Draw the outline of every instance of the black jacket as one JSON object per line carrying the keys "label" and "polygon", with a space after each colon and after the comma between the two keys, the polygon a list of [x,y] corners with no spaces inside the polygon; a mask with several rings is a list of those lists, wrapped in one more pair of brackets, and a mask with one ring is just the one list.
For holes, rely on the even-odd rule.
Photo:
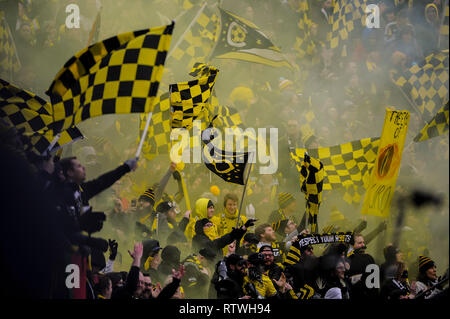
{"label": "black jacket", "polygon": [[112,293],[111,299],[133,299],[134,294],[137,289],[139,278],[139,271],[140,271],[139,267],[133,266],[132,266],[127,276],[127,279],[125,285],[116,289]]}
{"label": "black jacket", "polygon": [[229,233],[226,234],[219,238],[212,240],[205,235],[202,230],[196,230],[196,234],[192,240],[192,245],[193,251],[197,253],[201,248],[206,248],[216,253],[218,259],[220,259],[222,255],[222,249],[226,246],[230,244],[235,240],[239,241],[245,233],[245,231],[239,228],[238,229],[234,229]]}

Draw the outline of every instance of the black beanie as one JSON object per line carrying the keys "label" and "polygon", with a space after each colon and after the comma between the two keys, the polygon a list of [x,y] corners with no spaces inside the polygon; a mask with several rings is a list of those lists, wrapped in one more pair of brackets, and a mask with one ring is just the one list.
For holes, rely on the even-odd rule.
{"label": "black beanie", "polygon": [[215,253],[211,250],[207,248],[202,248],[199,252],[199,254],[208,260],[213,261],[217,255],[216,253]]}
{"label": "black beanie", "polygon": [[162,250],[161,255],[162,260],[163,260],[170,263],[180,263],[180,258],[181,254],[180,250],[177,247],[170,245],[168,246],[167,246]]}
{"label": "black beanie", "polygon": [[435,264],[433,260],[431,260],[431,258],[424,256],[420,255],[419,258],[419,271],[420,273],[424,273],[429,269],[436,265]]}
{"label": "black beanie", "polygon": [[204,234],[203,229],[203,228],[210,220],[206,218],[205,218],[198,220],[195,225],[195,233],[198,234]]}

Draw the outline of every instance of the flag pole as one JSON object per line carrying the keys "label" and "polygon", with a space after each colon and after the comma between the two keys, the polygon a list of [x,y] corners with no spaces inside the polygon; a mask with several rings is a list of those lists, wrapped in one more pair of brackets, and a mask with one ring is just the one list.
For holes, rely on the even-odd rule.
{"label": "flag pole", "polygon": [[148,115],[147,121],[139,144],[138,149],[135,156],[137,158],[139,158],[143,145],[144,140],[147,134],[147,133],[151,118],[152,118],[152,112],[149,112]]}
{"label": "flag pole", "polygon": [[[253,156],[254,152],[251,152],[249,156],[249,161],[250,165],[245,182],[243,191],[240,204],[238,215],[236,228],[239,228],[239,221],[242,209],[243,202],[245,195],[249,177],[252,168],[253,160]],[[236,247],[238,247],[238,243],[237,242]]]}
{"label": "flag pole", "polygon": [[169,53],[168,52],[167,58],[169,58],[173,52],[179,45],[184,38],[187,33],[192,27],[200,15],[203,11],[207,3],[208,2],[205,2],[191,22],[188,26],[185,31],[178,40],[174,47],[173,47]]}
{"label": "flag pole", "polygon": [[44,153],[44,155],[48,154],[60,138],[61,137],[61,133],[58,133],[53,139],[51,143],[48,147]]}

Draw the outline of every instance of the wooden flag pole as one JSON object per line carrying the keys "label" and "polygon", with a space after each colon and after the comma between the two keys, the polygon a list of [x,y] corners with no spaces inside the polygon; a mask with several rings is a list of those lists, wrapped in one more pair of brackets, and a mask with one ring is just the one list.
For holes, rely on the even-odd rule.
{"label": "wooden flag pole", "polygon": [[[252,167],[253,156],[254,152],[251,152],[249,156],[249,161],[250,165],[244,185],[244,187],[241,199],[238,215],[237,221],[236,228],[239,228],[239,221],[242,209],[243,202],[245,195],[249,177]],[[238,243],[237,242],[236,247],[238,247]]]}
{"label": "wooden flag pole", "polygon": [[147,133],[151,118],[152,118],[152,112],[149,112],[148,115],[147,121],[139,144],[138,149],[135,156],[137,158],[139,158],[143,145],[144,140],[147,134]]}

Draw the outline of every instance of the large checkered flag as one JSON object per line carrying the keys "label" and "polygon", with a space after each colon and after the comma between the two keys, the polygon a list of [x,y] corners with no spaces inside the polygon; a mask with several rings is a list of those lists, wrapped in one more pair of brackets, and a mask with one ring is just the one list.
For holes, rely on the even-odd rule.
{"label": "large checkered flag", "polygon": [[363,195],[367,181],[373,168],[378,150],[379,138],[367,138],[329,147],[324,147],[316,149],[307,149],[301,148],[295,149],[295,152],[291,152],[291,156],[295,162],[299,172],[301,171],[303,154],[306,152],[312,157],[319,160],[323,165],[324,171],[323,190],[345,190],[349,193],[354,193],[357,187],[359,198]]}
{"label": "large checkered flag", "polygon": [[23,134],[29,137],[30,144],[25,146],[26,150],[31,150],[38,154],[53,153],[65,145],[72,143],[77,140],[84,137],[77,127],[71,127],[66,130],[56,134],[48,128],[53,122],[52,110],[51,106],[48,102],[31,92],[19,88],[1,79],[0,80],[0,117],[8,123],[20,130],[23,130]]}
{"label": "large checkered flag", "polygon": [[17,53],[14,40],[11,33],[9,26],[4,17],[0,15],[0,73],[2,77],[6,77],[11,78],[13,73],[18,72],[21,66]]}
{"label": "large checkered flag", "polygon": [[424,121],[426,122],[430,121],[441,107],[445,105],[449,100],[449,50],[444,50],[439,52],[433,53],[428,56],[418,64],[413,66],[402,73],[393,72],[392,77],[393,81],[402,91],[414,109],[418,111]]}
{"label": "large checkered flag", "polygon": [[52,99],[54,122],[51,128],[58,132],[91,117],[110,114],[145,113],[151,112],[163,73],[166,56],[170,45],[174,24],[170,25],[121,34],[88,47],[78,53],[68,61],[57,75],[47,93]]}
{"label": "large checkered flag", "polygon": [[324,174],[323,164],[318,160],[311,157],[305,151],[300,173],[300,179],[301,191],[305,194],[306,204],[306,211],[308,218],[308,223],[311,227],[311,233],[316,233],[318,230],[318,224],[317,219],[320,205],[322,201],[322,194]]}
{"label": "large checkered flag", "polygon": [[367,4],[367,0],[334,0],[333,12],[329,19],[329,23],[331,26],[331,30],[327,35],[327,40],[329,48],[333,49],[337,48],[341,48],[341,56],[347,56],[345,45],[347,45],[350,41],[350,36],[353,31],[360,29],[366,25],[366,14],[365,12]]}
{"label": "large checkered flag", "polygon": [[201,116],[203,111],[208,111],[205,108],[206,104],[211,97],[213,88],[219,71],[216,68],[202,64],[196,64],[189,74],[195,76],[201,76],[196,80],[169,85],[170,97],[170,103],[173,110],[172,128],[191,128],[194,120]]}
{"label": "large checkered flag", "polygon": [[447,102],[437,113],[433,118],[420,132],[414,139],[415,142],[419,142],[441,135],[449,131],[449,102]]}

